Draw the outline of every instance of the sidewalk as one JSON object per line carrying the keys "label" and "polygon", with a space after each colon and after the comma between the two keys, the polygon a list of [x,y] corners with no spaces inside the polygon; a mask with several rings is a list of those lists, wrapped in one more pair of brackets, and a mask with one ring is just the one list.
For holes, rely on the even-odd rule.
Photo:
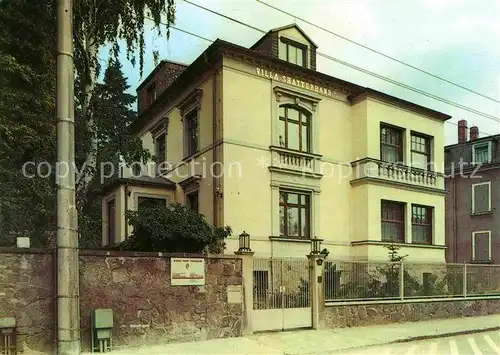
{"label": "sidewalk", "polygon": [[218,339],[197,342],[177,343],[171,343],[160,346],[144,347],[138,349],[116,350],[110,354],[250,354],[281,354],[293,355],[339,353],[346,349],[429,338],[440,337],[475,332],[500,329],[500,315],[491,315],[491,316],[460,318],[420,322],[400,323],[385,325],[317,330],[306,330],[257,334],[245,337]]}

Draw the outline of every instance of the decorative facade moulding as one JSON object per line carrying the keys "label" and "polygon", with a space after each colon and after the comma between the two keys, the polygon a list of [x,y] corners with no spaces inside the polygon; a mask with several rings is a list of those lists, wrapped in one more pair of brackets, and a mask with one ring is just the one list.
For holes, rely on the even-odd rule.
{"label": "decorative facade moulding", "polygon": [[198,187],[199,183],[199,182],[201,179],[201,175],[193,175],[179,182],[178,184],[184,191],[193,189],[194,188]]}
{"label": "decorative facade moulding", "polygon": [[273,89],[277,102],[281,102],[284,95],[285,96],[293,99],[295,104],[298,105],[303,101],[308,103],[314,111],[316,109],[317,105],[321,99],[319,96],[314,96],[305,94],[295,91],[279,86],[275,86]]}
{"label": "decorative facade moulding", "polygon": [[168,132],[168,127],[169,119],[167,116],[163,116],[156,125],[152,127],[150,131],[153,137],[155,137],[161,134],[167,134]]}
{"label": "decorative facade moulding", "polygon": [[201,107],[201,99],[203,94],[203,90],[198,88],[197,88],[187,96],[178,106],[178,107],[180,111],[181,117],[184,117],[187,113],[193,109],[200,109]]}

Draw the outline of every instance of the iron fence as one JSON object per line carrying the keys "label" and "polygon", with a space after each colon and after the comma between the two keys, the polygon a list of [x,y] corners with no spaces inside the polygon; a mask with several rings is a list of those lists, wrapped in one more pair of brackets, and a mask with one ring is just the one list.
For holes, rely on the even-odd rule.
{"label": "iron fence", "polygon": [[500,265],[491,265],[463,264],[391,262],[357,261],[325,262],[324,277],[324,283],[325,301],[343,302],[348,301],[395,300],[435,298],[447,298],[481,296],[500,296]]}

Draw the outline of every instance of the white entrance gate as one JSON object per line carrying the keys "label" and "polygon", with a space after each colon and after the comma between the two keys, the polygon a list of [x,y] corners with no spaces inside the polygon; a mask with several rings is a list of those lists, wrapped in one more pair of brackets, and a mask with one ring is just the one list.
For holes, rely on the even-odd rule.
{"label": "white entrance gate", "polygon": [[253,318],[253,331],[259,331],[288,330],[286,329],[309,328],[312,326],[312,312],[310,296],[309,264],[309,260],[285,259],[276,259],[254,259],[254,284],[253,291],[254,295]]}

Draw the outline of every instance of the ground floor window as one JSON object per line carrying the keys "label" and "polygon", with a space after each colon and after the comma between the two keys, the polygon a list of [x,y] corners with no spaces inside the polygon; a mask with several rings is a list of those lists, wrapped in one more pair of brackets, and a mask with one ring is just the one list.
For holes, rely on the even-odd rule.
{"label": "ground floor window", "polygon": [[279,204],[280,212],[280,236],[284,237],[299,238],[310,238],[310,195],[306,193],[296,192],[292,191],[280,190]]}
{"label": "ground floor window", "polygon": [[432,229],[433,208],[428,206],[416,205],[412,205],[412,243],[421,244],[432,244]]}
{"label": "ground floor window", "polygon": [[115,199],[113,198],[107,202],[108,225],[108,244],[112,245],[116,243],[116,208]]}
{"label": "ground floor window", "polygon": [[153,197],[138,197],[138,210],[140,210],[147,207],[158,206],[166,207],[167,202],[167,198]]}
{"label": "ground floor window", "polygon": [[390,242],[405,243],[405,225],[404,221],[405,211],[405,206],[403,203],[391,201],[383,200],[381,203],[381,225],[382,229],[381,240],[384,241]]}
{"label": "ground floor window", "polygon": [[186,194],[186,206],[192,210],[198,212],[199,212],[199,195],[198,190],[194,191],[193,191]]}
{"label": "ground floor window", "polygon": [[491,262],[491,231],[476,231],[478,232],[473,232],[472,237],[472,261],[481,262]]}

